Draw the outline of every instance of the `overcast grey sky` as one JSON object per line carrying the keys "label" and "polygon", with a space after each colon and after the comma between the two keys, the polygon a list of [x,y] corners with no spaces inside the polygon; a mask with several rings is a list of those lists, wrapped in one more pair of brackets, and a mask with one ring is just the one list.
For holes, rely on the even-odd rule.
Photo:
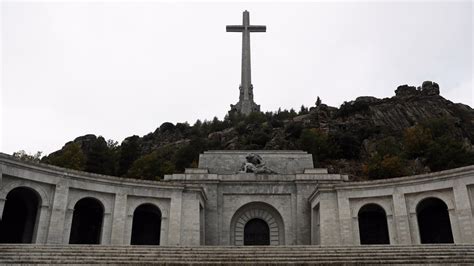
{"label": "overcast grey sky", "polygon": [[231,105],[237,102],[240,78],[241,34],[225,32],[225,25],[242,23],[242,10],[249,10],[251,24],[267,25],[267,33],[251,33],[252,72],[255,100],[265,112],[313,105],[318,95],[324,103],[335,106],[360,96],[391,97],[398,85],[406,84],[418,86],[426,79],[440,83],[442,96],[454,102],[460,102],[473,106],[473,5],[471,1],[449,2],[384,2],[246,3],[93,2],[5,2],[1,3],[1,135],[0,152],[10,153],[23,149],[30,153],[41,151],[48,153],[61,148],[64,143],[78,136],[91,133],[121,142],[126,136],[147,134],[166,121],[194,123],[198,119],[223,118]]}

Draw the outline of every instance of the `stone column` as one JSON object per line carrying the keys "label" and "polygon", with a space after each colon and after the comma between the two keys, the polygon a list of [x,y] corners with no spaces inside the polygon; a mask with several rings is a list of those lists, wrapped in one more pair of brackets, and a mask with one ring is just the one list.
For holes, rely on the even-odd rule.
{"label": "stone column", "polygon": [[182,227],[181,228],[182,222],[181,218],[182,212],[182,200],[183,192],[181,191],[173,192],[170,203],[169,224],[167,236],[169,245],[180,245],[181,241]]}
{"label": "stone column", "polygon": [[320,212],[320,245],[324,246],[335,245],[341,245],[341,235],[337,232],[340,232],[339,219],[339,213],[336,193],[333,191],[321,191],[319,196]]}
{"label": "stone column", "polygon": [[127,216],[126,212],[127,208],[127,194],[120,193],[115,195],[115,202],[113,214],[113,219],[111,237],[111,244],[116,245],[120,245],[127,244],[125,237],[125,227]]}
{"label": "stone column", "polygon": [[112,223],[112,216],[110,212],[104,212],[102,228],[100,245],[101,244],[105,244],[106,245],[111,243],[111,239]]}
{"label": "stone column", "polygon": [[63,242],[65,220],[66,208],[67,208],[68,192],[69,189],[67,185],[60,181],[56,186],[53,202],[51,216],[48,233],[47,243],[52,244],[62,244]]}
{"label": "stone column", "polygon": [[74,209],[69,209],[69,207],[66,211],[65,217],[64,220],[64,229],[63,242],[64,244],[68,244],[70,239],[71,230],[73,217],[74,211]]}
{"label": "stone column", "polygon": [[311,244],[311,216],[312,212],[310,204],[308,202],[308,197],[314,189],[314,185],[309,184],[297,181],[296,183],[295,208],[296,214],[291,216],[294,217],[295,224],[295,228],[296,243],[288,243],[288,239],[286,244],[307,245]]}
{"label": "stone column", "polygon": [[[468,190],[466,185],[458,182],[456,182],[453,188],[454,190],[454,199],[456,208],[455,215],[457,218],[459,226],[460,235],[459,240],[458,238],[459,243],[474,243],[474,218],[472,212]],[[453,227],[453,237],[455,232]]]}
{"label": "stone column", "polygon": [[46,243],[47,239],[48,225],[49,210],[50,210],[49,206],[45,205],[42,205],[38,210],[38,216],[36,230],[36,238],[35,243],[42,244]]}
{"label": "stone column", "polygon": [[182,205],[181,230],[181,239],[180,244],[188,246],[191,245],[200,245],[200,225],[199,200],[196,194],[192,192],[182,193]]}
{"label": "stone column", "polygon": [[[125,228],[124,235],[123,244],[128,245],[132,244],[131,243],[132,232],[133,222],[133,212],[131,213],[126,213],[125,222]],[[162,245],[162,243],[161,239],[164,237],[162,232],[161,231],[160,238],[160,245]],[[162,226],[163,224],[163,219],[162,221]]]}
{"label": "stone column", "polygon": [[5,198],[0,198],[0,220],[2,220],[4,208],[6,200]]}
{"label": "stone column", "polygon": [[404,195],[399,191],[396,188],[393,194],[393,220],[395,232],[393,232],[394,237],[396,241],[392,244],[402,244],[407,245],[413,243],[411,238],[409,218]]}
{"label": "stone column", "polygon": [[387,225],[388,229],[389,237],[390,244],[397,244],[397,239],[395,222],[394,221],[393,214],[387,214],[386,217],[387,221]]}
{"label": "stone column", "polygon": [[453,239],[454,243],[463,243],[463,237],[461,233],[460,226],[457,214],[457,209],[448,207],[448,213],[450,221]]}
{"label": "stone column", "polygon": [[345,245],[350,245],[357,244],[353,238],[352,225],[352,220],[349,200],[345,197],[338,197],[339,221],[340,230],[339,231],[341,235],[342,244]]}

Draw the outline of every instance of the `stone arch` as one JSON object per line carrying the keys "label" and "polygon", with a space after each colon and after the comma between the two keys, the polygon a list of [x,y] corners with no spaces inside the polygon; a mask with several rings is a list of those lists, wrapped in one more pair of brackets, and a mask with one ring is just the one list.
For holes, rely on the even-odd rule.
{"label": "stone arch", "polygon": [[85,194],[80,193],[82,194],[70,195],[72,196],[68,203],[68,210],[74,210],[74,208],[79,201],[88,198],[93,199],[100,203],[100,204],[104,211],[104,214],[109,214],[111,213],[112,207],[107,198],[103,197],[99,195],[84,193]]}
{"label": "stone arch", "polygon": [[134,198],[134,200],[132,200],[128,201],[127,214],[129,216],[133,216],[134,213],[136,209],[140,206],[145,204],[149,204],[154,206],[160,210],[163,219],[164,218],[168,218],[169,215],[167,209],[167,205],[162,203],[159,199],[139,198]]}
{"label": "stone arch", "polygon": [[259,219],[263,221],[268,225],[270,233],[270,245],[284,245],[284,223],[281,215],[274,207],[269,204],[262,202],[252,202],[242,206],[236,211],[231,220],[231,244],[239,246],[244,245],[244,229],[246,224],[253,219]]}
{"label": "stone arch", "polygon": [[161,226],[162,220],[162,213],[159,207],[153,204],[149,203],[144,203],[136,207],[133,213],[133,217],[131,239],[131,245],[160,245]]}
{"label": "stone arch", "polygon": [[447,206],[448,210],[453,210],[455,209],[455,205],[453,196],[451,190],[443,190],[439,191],[429,191],[425,193],[421,193],[413,196],[409,201],[408,208],[408,212],[411,214],[416,214],[416,209],[420,202],[428,198],[437,198],[443,201]]}
{"label": "stone arch", "polygon": [[0,243],[34,243],[38,226],[42,202],[41,195],[35,190],[26,186],[17,186],[10,190],[9,190],[5,197],[6,200],[5,205],[0,223]]}
{"label": "stone arch", "polygon": [[430,243],[454,243],[452,228],[448,210],[448,206],[443,200],[436,197],[427,197],[420,201],[416,206],[416,211],[420,240],[421,244]]}
{"label": "stone arch", "polygon": [[378,204],[373,203],[369,203],[364,205],[359,209],[358,214],[358,222],[359,228],[360,244],[390,244],[390,241],[388,225],[387,216],[386,212],[384,208]]}
{"label": "stone arch", "polygon": [[20,187],[24,187],[29,189],[33,191],[38,195],[40,200],[40,205],[38,206],[49,206],[49,198],[44,190],[41,186],[37,184],[32,182],[18,181],[12,181],[14,182],[10,182],[6,185],[0,190],[0,199],[4,199],[5,200],[9,192],[16,188]]}
{"label": "stone arch", "polygon": [[84,197],[75,202],[71,226],[69,241],[70,244],[100,244],[102,239],[102,235],[104,223],[104,204],[99,200],[93,197]]}

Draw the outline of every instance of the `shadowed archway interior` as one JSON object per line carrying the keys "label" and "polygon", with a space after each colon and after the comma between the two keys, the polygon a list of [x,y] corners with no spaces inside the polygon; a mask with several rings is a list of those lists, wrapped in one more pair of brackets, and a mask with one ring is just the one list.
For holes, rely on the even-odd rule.
{"label": "shadowed archway interior", "polygon": [[135,209],[133,216],[131,243],[133,245],[159,245],[160,243],[161,220],[162,216],[161,212],[159,208],[151,204],[143,204]]}
{"label": "shadowed archway interior", "polygon": [[437,198],[428,198],[421,201],[417,206],[416,210],[420,235],[420,240],[422,244],[427,243],[454,243],[449,214],[447,205],[441,200]]}
{"label": "shadowed archway interior", "polygon": [[18,187],[9,192],[6,199],[2,220],[0,222],[0,243],[32,243],[37,218],[38,208],[41,202],[39,197],[36,192],[28,188],[22,187]]}
{"label": "shadowed archway interior", "polygon": [[249,220],[246,224],[244,228],[244,245],[270,245],[270,230],[268,225],[264,220],[256,218]]}
{"label": "shadowed archway interior", "polygon": [[376,204],[367,204],[360,209],[358,214],[358,218],[360,239],[360,244],[390,244],[388,227],[386,214],[383,208]]}
{"label": "shadowed archway interior", "polygon": [[83,198],[76,203],[74,210],[71,228],[70,239],[70,244],[100,244],[104,211],[102,204],[96,199],[90,198]]}

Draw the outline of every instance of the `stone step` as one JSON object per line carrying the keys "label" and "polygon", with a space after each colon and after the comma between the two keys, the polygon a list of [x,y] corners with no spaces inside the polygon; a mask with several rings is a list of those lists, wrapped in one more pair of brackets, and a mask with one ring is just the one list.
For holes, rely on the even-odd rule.
{"label": "stone step", "polygon": [[210,250],[214,251],[217,250],[256,251],[254,250],[263,251],[294,250],[372,250],[422,250],[445,249],[474,248],[474,245],[420,245],[406,246],[386,245],[382,246],[378,245],[362,246],[344,246],[330,247],[308,246],[281,246],[269,247],[255,246],[235,247],[207,246],[187,247],[165,246],[116,246],[94,245],[34,245],[4,244],[0,244],[0,250],[13,249],[79,249],[84,250],[88,249],[93,250],[158,250],[156,249],[165,250],[197,250],[201,251]]}
{"label": "stone step", "polygon": [[330,247],[308,246],[271,246],[237,247],[221,246],[217,247],[209,246],[188,247],[154,246],[118,246],[96,245],[41,245],[1,244],[0,249],[0,263],[22,263],[35,264],[46,263],[53,264],[74,263],[99,264],[116,263],[136,264],[155,263],[177,264],[181,263],[206,264],[230,263],[235,265],[256,263],[267,264],[335,263],[340,264],[381,264],[385,263],[396,264],[404,264],[411,263],[422,264],[426,263],[435,264],[474,264],[474,245],[433,245],[393,246],[385,245],[363,246],[334,246]]}
{"label": "stone step", "polygon": [[186,256],[105,256],[89,256],[85,255],[79,256],[62,256],[58,255],[44,256],[9,256],[1,257],[0,261],[5,260],[27,260],[50,259],[65,259],[80,260],[90,258],[98,261],[121,260],[139,260],[152,258],[156,260],[188,261],[238,261],[251,260],[273,261],[286,260],[290,259],[296,261],[317,260],[360,260],[364,261],[381,260],[389,261],[392,260],[404,259],[417,260],[450,260],[457,259],[474,261],[474,256],[467,256],[460,254],[458,255],[435,255],[429,256],[430,255],[395,256],[359,256],[355,255],[351,256],[284,256],[261,257],[259,256],[210,256],[206,257]]}
{"label": "stone step", "polygon": [[252,259],[246,260],[202,260],[182,260],[150,259],[138,260],[130,259],[126,260],[122,259],[118,260],[97,260],[96,258],[88,259],[73,259],[56,258],[52,259],[22,259],[0,260],[0,263],[5,264],[15,264],[19,263],[26,264],[141,264],[153,264],[160,263],[173,264],[171,263],[180,264],[188,263],[191,264],[220,264],[224,263],[247,264],[257,263],[262,264],[295,264],[318,263],[332,264],[334,263],[371,264],[432,264],[440,264],[445,265],[450,264],[454,264],[458,265],[460,263],[468,265],[472,265],[474,262],[472,259],[423,259],[419,260],[413,259],[389,259],[367,260],[358,260],[350,258],[344,259],[327,259],[315,258],[300,260],[296,260],[291,258],[284,260],[256,260]]}
{"label": "stone step", "polygon": [[33,252],[27,251],[25,252],[2,252],[1,256],[11,256],[23,254],[33,256],[33,255],[42,256],[59,255],[66,256],[78,256],[82,255],[97,256],[144,256],[148,255],[153,256],[172,256],[178,254],[181,256],[224,256],[228,257],[233,256],[254,256],[256,255],[264,257],[281,256],[347,256],[355,255],[362,256],[393,256],[424,255],[430,255],[434,254],[439,255],[452,255],[461,254],[466,256],[470,256],[474,255],[474,252],[470,251],[462,251],[454,252],[450,251],[436,252],[412,252],[408,253],[388,252],[361,253],[353,252],[350,253],[342,252],[314,253],[308,252],[303,253],[297,252],[286,252],[265,254],[245,252],[246,253],[233,253],[209,252],[203,253],[195,252],[191,253],[183,252],[163,253],[159,252],[153,253],[126,253],[112,252],[114,253],[106,252],[65,252]]}
{"label": "stone step", "polygon": [[171,251],[165,250],[144,251],[140,250],[62,250],[58,249],[52,250],[38,250],[40,249],[30,250],[26,249],[20,250],[2,250],[1,253],[4,254],[27,253],[31,254],[35,253],[39,254],[50,253],[54,254],[58,253],[79,254],[85,253],[92,254],[135,254],[139,255],[144,254],[172,254],[176,253],[187,254],[214,254],[218,253],[227,254],[257,254],[262,255],[285,254],[287,253],[292,254],[300,254],[298,255],[307,254],[369,254],[367,255],[376,254],[408,254],[412,253],[421,254],[425,253],[430,254],[434,253],[438,254],[445,253],[474,253],[474,250],[470,249],[444,250],[379,250],[372,251],[368,250],[345,250],[347,251],[339,250],[306,250],[302,251],[294,250],[287,250],[264,252],[256,250],[257,251],[237,251],[229,250],[225,252],[208,250],[204,251],[194,250],[190,251],[172,250]]}
{"label": "stone step", "polygon": [[214,254],[218,253],[227,254],[244,254],[267,255],[267,256],[275,254],[296,254],[300,255],[307,254],[366,254],[370,255],[375,254],[430,254],[434,253],[438,254],[445,253],[473,253],[473,251],[469,249],[462,249],[458,250],[402,250],[404,251],[390,250],[366,251],[362,250],[332,251],[331,250],[321,251],[316,250],[312,251],[299,251],[295,250],[266,252],[256,251],[225,251],[227,252],[219,251],[181,251],[177,250],[169,251],[160,250],[152,251],[129,251],[93,250],[4,250],[0,251],[3,254],[26,253],[24,252],[33,253],[51,253],[55,254],[59,252],[71,254],[80,254],[84,253],[95,254],[135,254],[139,255],[148,254],[152,255],[159,254],[171,254],[175,253],[188,254]]}

